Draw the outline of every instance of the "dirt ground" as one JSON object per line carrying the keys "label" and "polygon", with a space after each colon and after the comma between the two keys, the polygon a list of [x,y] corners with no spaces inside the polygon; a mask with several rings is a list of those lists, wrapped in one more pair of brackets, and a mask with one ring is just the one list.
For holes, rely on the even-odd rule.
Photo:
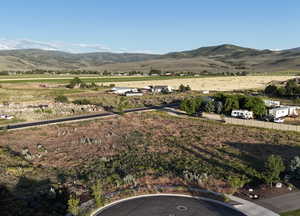
{"label": "dirt ground", "polygon": [[248,89],[259,89],[263,88],[272,81],[283,81],[294,78],[293,76],[237,76],[235,77],[218,77],[196,78],[183,79],[165,80],[142,81],[128,82],[118,82],[114,83],[118,86],[127,87],[138,87],[142,88],[146,86],[153,85],[168,85],[172,87],[177,89],[180,84],[189,85],[194,90],[199,90],[222,91],[228,91]]}

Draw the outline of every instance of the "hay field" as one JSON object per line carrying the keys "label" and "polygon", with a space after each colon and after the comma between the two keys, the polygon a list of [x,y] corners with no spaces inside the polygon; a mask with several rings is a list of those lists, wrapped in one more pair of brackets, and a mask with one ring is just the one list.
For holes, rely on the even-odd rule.
{"label": "hay field", "polygon": [[238,76],[234,77],[214,77],[196,78],[180,79],[160,80],[142,81],[120,82],[115,82],[116,86],[129,87],[137,87],[141,88],[150,85],[168,85],[173,87],[177,89],[180,84],[189,85],[194,90],[199,90],[222,91],[227,91],[249,89],[259,89],[263,88],[272,81],[284,81],[290,79],[295,78],[295,76]]}

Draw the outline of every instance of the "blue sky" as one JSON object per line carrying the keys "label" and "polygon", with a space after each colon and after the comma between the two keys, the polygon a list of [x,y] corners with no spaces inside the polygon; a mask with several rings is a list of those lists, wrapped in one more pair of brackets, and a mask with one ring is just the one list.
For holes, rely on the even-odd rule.
{"label": "blue sky", "polygon": [[208,1],[200,0],[150,0],[109,0],[48,0],[11,0],[1,2],[0,15],[0,42],[9,46],[17,42],[22,43],[21,39],[26,39],[28,45],[35,42],[45,43],[55,48],[78,52],[82,51],[111,51],[150,52],[161,53],[180,50],[194,49],[200,47],[228,43],[261,49],[282,49],[300,46],[300,0],[253,0],[249,1],[235,0],[212,0]]}

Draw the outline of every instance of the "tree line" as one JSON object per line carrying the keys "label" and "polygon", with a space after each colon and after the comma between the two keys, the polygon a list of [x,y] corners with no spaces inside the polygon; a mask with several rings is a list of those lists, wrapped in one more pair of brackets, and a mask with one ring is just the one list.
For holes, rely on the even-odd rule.
{"label": "tree line", "polygon": [[182,100],[180,105],[180,109],[186,112],[190,115],[195,115],[200,112],[207,112],[221,114],[231,114],[231,111],[237,109],[243,109],[247,110],[252,111],[256,117],[263,117],[266,113],[266,107],[264,101],[259,97],[249,96],[237,94],[226,94],[220,93],[210,97],[200,97],[202,96],[187,98]]}

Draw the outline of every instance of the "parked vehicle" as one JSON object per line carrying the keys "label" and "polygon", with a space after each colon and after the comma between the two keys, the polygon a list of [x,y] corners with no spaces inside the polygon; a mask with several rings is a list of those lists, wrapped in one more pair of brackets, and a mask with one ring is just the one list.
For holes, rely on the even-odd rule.
{"label": "parked vehicle", "polygon": [[252,111],[244,110],[232,110],[231,115],[233,117],[245,119],[253,119],[253,113]]}

